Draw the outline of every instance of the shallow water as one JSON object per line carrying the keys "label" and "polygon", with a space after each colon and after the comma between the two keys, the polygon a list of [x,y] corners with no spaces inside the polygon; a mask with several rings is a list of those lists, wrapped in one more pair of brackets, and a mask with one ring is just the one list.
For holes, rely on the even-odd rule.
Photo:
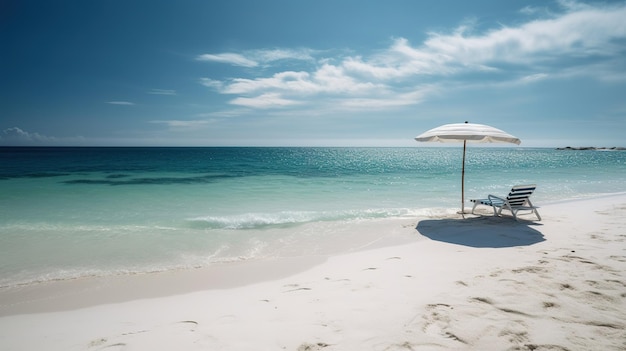
{"label": "shallow water", "polygon": [[[368,220],[449,213],[459,210],[462,151],[457,147],[417,148],[0,148],[0,286],[94,275],[119,274],[204,266],[218,262],[299,254],[312,243],[342,239],[347,223]],[[483,197],[489,193],[505,195],[511,185],[532,183],[539,185],[533,199],[536,204],[622,192],[626,192],[626,151],[558,151],[547,149],[468,147],[465,180],[465,199]]]}

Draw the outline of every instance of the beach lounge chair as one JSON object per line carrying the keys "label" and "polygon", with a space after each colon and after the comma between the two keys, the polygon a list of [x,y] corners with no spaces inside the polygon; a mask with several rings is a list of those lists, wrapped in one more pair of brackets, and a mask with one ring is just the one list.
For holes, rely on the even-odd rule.
{"label": "beach lounge chair", "polygon": [[507,210],[511,212],[515,220],[517,220],[517,212],[522,211],[530,211],[534,213],[539,220],[542,220],[537,210],[538,207],[533,206],[529,198],[536,188],[536,185],[515,185],[510,191],[506,198],[499,197],[489,194],[487,199],[475,199],[469,200],[475,203],[472,209],[472,215],[474,212],[475,208],[479,205],[491,206],[494,212],[494,216],[500,216],[503,210]]}

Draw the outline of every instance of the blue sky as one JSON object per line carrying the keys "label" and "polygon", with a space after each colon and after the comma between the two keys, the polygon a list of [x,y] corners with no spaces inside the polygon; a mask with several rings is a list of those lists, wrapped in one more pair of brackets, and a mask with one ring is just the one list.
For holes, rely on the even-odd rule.
{"label": "blue sky", "polygon": [[522,1],[302,0],[124,1],[120,0],[66,1],[3,0],[0,8],[0,145],[156,146],[428,146],[414,141],[414,136],[442,124],[468,121],[495,126],[520,138],[523,146],[626,146],[626,1]]}

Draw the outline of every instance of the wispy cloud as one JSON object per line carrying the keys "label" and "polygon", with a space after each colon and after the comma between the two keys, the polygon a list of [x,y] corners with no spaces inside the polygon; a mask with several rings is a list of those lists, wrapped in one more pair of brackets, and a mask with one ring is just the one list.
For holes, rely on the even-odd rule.
{"label": "wispy cloud", "polygon": [[224,83],[221,81],[215,80],[208,78],[202,78],[198,81],[200,81],[200,84],[213,89],[219,90],[223,87]]}
{"label": "wispy cloud", "polygon": [[150,123],[161,124],[165,124],[171,128],[186,129],[190,129],[205,125],[212,122],[208,120],[155,120]]}
{"label": "wispy cloud", "polygon": [[[576,73],[600,80],[624,75],[621,71],[625,65],[626,49],[623,44],[626,39],[626,7],[624,3],[590,5],[568,0],[559,1],[561,13],[556,14],[543,9],[527,7],[519,10],[529,16],[527,22],[513,26],[503,26],[478,33],[470,20],[447,32],[430,32],[425,42],[415,45],[405,38],[395,38],[390,46],[370,56],[317,57],[320,51],[305,49],[292,50],[288,49],[257,50],[238,53],[208,54],[199,56],[198,60],[218,62],[250,68],[255,68],[285,60],[306,60],[314,63],[309,70],[284,70],[265,76],[256,71],[254,77],[241,77],[224,80],[202,78],[200,83],[222,94],[236,95],[229,103],[254,109],[278,109],[297,106],[308,106],[313,103],[341,109],[366,109],[405,106],[419,103],[453,80],[463,86],[475,86],[476,79],[496,81],[505,86],[520,84],[532,84],[549,79],[563,79]],[[463,83],[468,75],[475,81]]]}
{"label": "wispy cloud", "polygon": [[570,11],[578,11],[583,10],[592,9],[592,6],[589,5],[576,0],[557,0],[558,4],[563,8]]}
{"label": "wispy cloud", "polygon": [[313,54],[314,50],[302,48],[304,49],[278,49],[256,50],[250,50],[243,53],[230,53],[208,54],[203,54],[196,57],[196,60],[201,61],[223,63],[238,66],[251,68],[277,61],[284,60],[301,60],[305,61],[314,60]]}
{"label": "wispy cloud", "polygon": [[237,117],[245,114],[251,112],[251,109],[245,108],[236,108],[228,110],[222,110],[204,113],[199,113],[193,116],[199,118],[207,118],[213,120],[219,118],[219,119]]}
{"label": "wispy cloud", "polygon": [[105,103],[113,105],[129,106],[136,105],[132,102],[124,101],[109,101]]}
{"label": "wispy cloud", "polygon": [[163,89],[153,89],[149,91],[148,94],[159,95],[167,95],[172,96],[177,95],[177,94],[175,90]]}
{"label": "wispy cloud", "polygon": [[283,98],[281,94],[277,93],[265,93],[258,96],[252,98],[244,97],[239,97],[234,99],[229,102],[235,105],[254,108],[264,109],[271,108],[292,106],[297,105],[302,103],[301,101]]}
{"label": "wispy cloud", "polygon": [[257,58],[261,62],[265,63],[277,61],[282,60],[294,60],[311,61],[315,60],[313,55],[316,51],[309,49],[303,48],[301,49],[280,49],[258,50],[251,51],[249,52],[252,56]]}
{"label": "wispy cloud", "polygon": [[340,101],[343,110],[352,110],[361,111],[365,109],[369,110],[374,109],[386,109],[414,105],[421,102],[428,96],[436,92],[437,88],[433,86],[424,86],[408,92],[399,94],[393,93],[384,94],[380,96],[372,96],[361,98],[356,98],[344,99]]}
{"label": "wispy cloud", "polygon": [[29,132],[25,131],[18,127],[14,127],[10,128],[4,129],[0,135],[0,139],[4,141],[13,141],[36,142],[45,142],[54,141],[55,138],[42,135],[38,133],[34,132]]}
{"label": "wispy cloud", "polygon": [[79,136],[73,137],[62,137],[64,138],[48,136],[35,132],[30,132],[18,127],[6,128],[0,132],[0,145],[19,146],[55,145],[79,145],[84,142],[84,138]]}
{"label": "wispy cloud", "polygon": [[532,74],[521,78],[520,81],[523,83],[531,83],[548,78],[549,76],[548,74],[542,73],[535,73],[537,74]]}
{"label": "wispy cloud", "polygon": [[244,56],[240,54],[232,53],[222,53],[220,54],[204,54],[197,57],[196,60],[231,64],[231,65],[245,67],[254,67],[259,66],[257,62]]}
{"label": "wispy cloud", "polygon": [[28,131],[18,127],[12,127],[0,131],[0,145],[11,146],[53,146],[76,145],[84,144],[85,138],[80,136],[66,137],[57,137],[46,135],[36,132]]}

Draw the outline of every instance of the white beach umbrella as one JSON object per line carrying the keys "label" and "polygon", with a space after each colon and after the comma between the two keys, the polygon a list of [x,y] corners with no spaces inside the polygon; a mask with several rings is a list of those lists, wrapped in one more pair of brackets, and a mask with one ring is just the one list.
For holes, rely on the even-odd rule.
{"label": "white beach umbrella", "polygon": [[467,142],[485,143],[494,143],[498,142],[520,144],[521,140],[499,129],[487,125],[468,123],[468,122],[463,123],[447,124],[427,131],[415,137],[415,140],[422,142],[442,142],[446,143],[455,142],[463,142],[463,158],[461,186],[461,213],[464,214],[464,183],[466,146]]}

